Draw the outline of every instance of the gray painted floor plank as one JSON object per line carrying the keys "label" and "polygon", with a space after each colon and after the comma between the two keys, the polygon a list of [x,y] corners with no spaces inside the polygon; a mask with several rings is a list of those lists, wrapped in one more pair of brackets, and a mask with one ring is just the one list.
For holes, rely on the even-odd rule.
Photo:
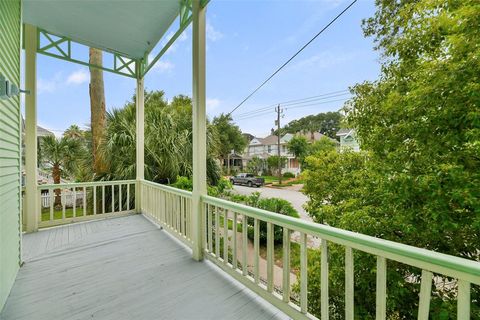
{"label": "gray painted floor plank", "polygon": [[211,263],[194,261],[189,250],[140,215],[102,220],[53,228],[25,235],[23,240],[25,265],[21,269],[0,318],[5,320],[18,319],[196,319],[287,319],[285,315],[260,299],[243,286],[232,280]]}

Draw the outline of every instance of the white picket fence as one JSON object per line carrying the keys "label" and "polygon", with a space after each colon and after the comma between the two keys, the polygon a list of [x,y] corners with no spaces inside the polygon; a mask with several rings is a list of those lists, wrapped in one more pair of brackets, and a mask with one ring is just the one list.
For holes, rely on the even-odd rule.
{"label": "white picket fence", "polygon": [[[73,207],[74,203],[74,201],[76,201],[76,205],[83,203],[84,193],[83,191],[79,191],[73,192],[72,190],[68,189],[62,189],[61,192],[62,200],[62,204],[63,206],[63,201],[66,207]],[[41,200],[41,208],[49,208],[50,206],[51,197],[50,197],[49,193],[44,193],[40,196]]]}
{"label": "white picket fence", "polygon": [[[136,212],[134,197],[136,185],[136,180],[126,180],[122,181],[105,181],[74,183],[46,184],[37,186],[38,193],[39,209],[37,215],[37,222],[39,228],[59,225],[68,223],[91,220],[95,219],[128,214]],[[60,188],[60,202],[55,206],[56,191]]]}

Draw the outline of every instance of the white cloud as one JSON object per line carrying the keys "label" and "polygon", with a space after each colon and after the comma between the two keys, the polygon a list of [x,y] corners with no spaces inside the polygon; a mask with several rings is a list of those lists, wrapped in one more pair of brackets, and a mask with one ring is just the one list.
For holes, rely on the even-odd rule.
{"label": "white cloud", "polygon": [[51,93],[57,90],[58,87],[63,83],[62,78],[62,74],[61,72],[57,72],[53,77],[49,79],[39,78],[37,80],[37,92],[38,94],[47,93]]}
{"label": "white cloud", "polygon": [[174,68],[174,64],[169,61],[164,61],[160,60],[155,64],[154,69],[160,70],[158,71],[162,72],[170,71]]}
{"label": "white cloud", "polygon": [[213,42],[217,41],[223,38],[224,37],[223,33],[222,33],[214,28],[213,25],[211,25],[207,20],[206,27],[206,35],[207,39]]}
{"label": "white cloud", "polygon": [[[165,60],[159,59],[152,68],[152,70],[156,70],[161,73],[166,72],[168,72],[174,69],[175,65],[171,62],[167,60]],[[150,63],[154,58],[152,55],[149,55],[148,59]]]}
{"label": "white cloud", "polygon": [[67,79],[67,84],[79,85],[89,81],[89,74],[83,69],[79,70],[78,70],[70,74]]}
{"label": "white cloud", "polygon": [[221,100],[214,98],[207,98],[206,100],[206,104],[207,112],[211,112],[218,108],[221,103]]}

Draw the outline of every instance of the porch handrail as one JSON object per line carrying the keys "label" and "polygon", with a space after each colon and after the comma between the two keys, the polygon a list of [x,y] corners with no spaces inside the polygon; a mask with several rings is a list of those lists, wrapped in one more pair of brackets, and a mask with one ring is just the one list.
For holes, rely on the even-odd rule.
{"label": "porch handrail", "polygon": [[[420,287],[418,319],[428,319],[432,289],[444,277],[454,278],[451,289],[457,291],[457,319],[466,319],[470,316],[471,284],[480,285],[480,262],[428,250],[304,220],[295,218],[206,195],[201,197],[202,207],[201,217],[202,233],[200,238],[195,238],[192,231],[195,226],[193,220],[194,210],[192,202],[192,192],[141,179],[137,180],[107,181],[38,185],[38,201],[43,191],[48,191],[49,209],[44,214],[44,222],[40,211],[40,226],[46,226],[140,212],[160,225],[191,248],[200,240],[206,258],[213,262],[234,278],[293,318],[308,319],[316,318],[308,312],[308,250],[307,239],[311,237],[319,239],[321,259],[321,319],[327,319],[329,310],[329,243],[345,247],[345,319],[354,319],[354,250],[370,254],[376,258],[376,305],[377,319],[386,319],[387,260],[395,261],[423,270],[420,279],[406,276],[405,281],[420,281]],[[299,292],[291,296],[290,242],[292,233],[300,234]],[[281,286],[276,284],[274,250],[275,227],[281,227],[283,261]],[[266,224],[266,275],[260,275],[260,227]],[[53,205],[56,189],[63,189],[61,218],[55,217]],[[66,216],[67,196],[73,197],[73,217]],[[253,256],[247,255],[248,242],[253,233]],[[132,198],[138,196],[141,200],[140,207],[134,207]],[[77,192],[84,192],[81,200],[76,197]],[[82,202],[77,209],[77,199]],[[87,199],[91,207],[87,206]]]}
{"label": "porch handrail", "polygon": [[250,216],[266,222],[270,222],[282,227],[286,227],[292,230],[303,232],[335,243],[353,248],[374,255],[380,255],[393,260],[416,267],[425,269],[426,268],[433,272],[456,278],[462,278],[480,286],[480,263],[475,261],[429,250],[383,239],[325,225],[296,218],[260,209],[210,196],[201,196],[204,202],[234,211],[239,213],[244,212]]}
{"label": "porch handrail", "polygon": [[140,212],[155,223],[166,229],[171,234],[191,248],[195,240],[192,237],[192,194],[191,192],[149,181],[142,179],[140,181],[140,191],[141,197]]}
{"label": "porch handrail", "polygon": [[83,182],[68,183],[52,184],[41,184],[37,185],[37,189],[62,188],[70,188],[74,187],[93,186],[111,185],[128,184],[132,184],[136,182],[136,180],[114,180],[112,181],[105,181]]}
{"label": "porch handrail", "polygon": [[[342,245],[345,251],[345,319],[354,320],[354,288],[355,281],[354,268],[355,264],[354,249],[376,257],[376,288],[375,292],[376,306],[376,319],[387,319],[387,261],[390,260],[421,269],[418,319],[429,319],[430,303],[432,292],[432,282],[435,286],[446,277],[456,278],[456,283],[452,283],[451,288],[457,292],[457,319],[470,319],[471,284],[480,285],[480,262],[457,257],[378,238],[279,214],[205,195],[201,197],[204,207],[203,220],[206,225],[204,237],[205,256],[229,274],[293,318],[304,319],[316,318],[308,310],[308,252],[307,237],[318,237],[320,241],[320,305],[321,319],[328,319],[330,311],[329,300],[329,244]],[[290,243],[292,232],[300,233],[299,293],[294,300],[299,302],[298,305],[291,300],[290,265]],[[282,249],[283,257],[281,288],[280,293],[274,282],[274,233],[275,227],[283,227]],[[266,275],[260,276],[260,227],[261,223],[266,224]],[[253,264],[249,264],[246,252],[248,238],[251,236],[249,228],[253,228]],[[237,236],[240,232],[242,244],[240,253]],[[418,280],[405,274],[405,282]],[[241,231],[236,229],[241,223]]]}
{"label": "porch handrail", "polygon": [[162,189],[171,193],[179,195],[184,197],[191,198],[192,196],[192,192],[184,190],[169,186],[161,184],[146,180],[141,180],[141,181],[143,184],[151,186]]}
{"label": "porch handrail", "polygon": [[[37,194],[38,212],[36,212],[36,225],[41,228],[77,222],[104,218],[116,216],[121,216],[137,212],[134,200],[137,191],[136,180],[119,180],[115,181],[104,181],[50,184],[41,184],[37,186]],[[55,199],[59,200],[59,208],[55,208]]]}

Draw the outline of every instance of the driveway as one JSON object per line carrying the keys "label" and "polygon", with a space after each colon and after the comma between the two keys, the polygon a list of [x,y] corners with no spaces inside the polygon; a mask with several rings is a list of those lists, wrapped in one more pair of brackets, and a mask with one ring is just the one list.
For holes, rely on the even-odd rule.
{"label": "driveway", "polygon": [[254,192],[260,192],[262,197],[266,198],[270,198],[275,197],[284,199],[290,202],[292,205],[298,212],[303,220],[312,221],[305,211],[302,206],[308,201],[308,197],[299,191],[301,189],[301,185],[291,186],[293,187],[277,188],[273,188],[263,187],[259,188],[251,187],[244,186],[234,185],[233,188],[236,193],[245,195],[249,195]]}

